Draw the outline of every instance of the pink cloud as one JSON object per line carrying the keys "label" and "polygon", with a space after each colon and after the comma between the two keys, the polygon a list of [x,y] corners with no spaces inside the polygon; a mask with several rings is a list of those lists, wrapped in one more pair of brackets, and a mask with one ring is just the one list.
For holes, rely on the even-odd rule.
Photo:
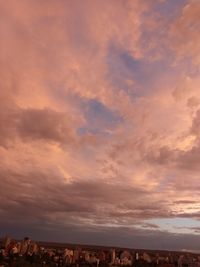
{"label": "pink cloud", "polygon": [[[23,227],[24,214],[28,223],[34,221],[39,229],[40,222],[44,221],[47,228],[51,225],[55,230],[57,223],[62,229],[69,228],[91,230],[108,232],[111,226],[116,228],[133,226],[132,230],[137,234],[148,233],[137,229],[137,223],[160,233],[156,226],[147,223],[145,220],[159,218],[172,218],[184,216],[195,219],[199,218],[199,207],[196,203],[199,199],[198,177],[199,167],[199,80],[196,70],[198,63],[198,2],[189,1],[172,21],[163,18],[155,8],[157,4],[167,4],[153,1],[47,1],[17,1],[0,2],[0,14],[2,18],[0,52],[0,178],[1,216],[3,224],[15,222]],[[185,54],[191,61],[191,70],[188,71]],[[89,107],[90,101],[96,101],[99,105],[93,106],[93,113]],[[116,49],[114,60],[109,58],[112,49]],[[96,114],[100,114],[91,120],[86,113]],[[166,40],[159,33],[163,29]],[[147,75],[155,77],[148,80]],[[147,41],[148,33],[151,38]],[[120,77],[119,82],[114,79]],[[128,57],[121,60],[124,55]]]}

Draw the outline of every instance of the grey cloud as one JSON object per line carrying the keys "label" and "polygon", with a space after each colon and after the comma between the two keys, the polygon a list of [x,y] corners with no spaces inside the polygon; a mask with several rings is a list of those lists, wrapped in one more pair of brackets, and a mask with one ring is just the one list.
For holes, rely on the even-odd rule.
{"label": "grey cloud", "polygon": [[[182,168],[185,169],[189,170],[188,171],[192,170],[193,172],[198,171],[199,171],[200,163],[199,159],[200,153],[200,144],[199,144],[195,146],[190,150],[186,152],[181,152],[179,158],[177,160],[177,165]],[[190,186],[192,186],[191,183]]]}
{"label": "grey cloud", "polygon": [[25,141],[36,140],[45,140],[51,142],[56,142],[62,144],[73,143],[76,135],[74,130],[71,126],[72,121],[68,113],[59,112],[49,109],[21,109],[15,107],[15,109],[9,109],[1,110],[0,117],[0,136],[1,138],[0,145],[4,146],[10,143],[13,143],[17,138],[21,138]]}
{"label": "grey cloud", "polygon": [[12,139],[12,141],[14,141],[16,132],[16,129],[17,119],[15,111],[11,110],[0,110],[0,146],[7,147]]}
{"label": "grey cloud", "polygon": [[196,231],[195,232],[200,234],[200,227],[192,227],[192,230]]}
{"label": "grey cloud", "polygon": [[166,203],[160,201],[157,203],[151,201],[151,196],[145,191],[127,187],[126,185],[108,184],[99,180],[95,181],[81,181],[76,179],[70,183],[64,183],[60,177],[53,176],[50,172],[45,174],[37,172],[19,173],[1,169],[0,182],[1,220],[5,222],[8,220],[17,222],[22,224],[34,221],[37,223],[41,222],[53,224],[57,219],[57,223],[61,223],[65,224],[66,221],[72,225],[88,225],[88,223],[92,225],[101,225],[111,223],[116,226],[119,224],[123,225],[140,223],[142,220],[156,217],[163,218],[174,216],[171,211],[167,209]]}
{"label": "grey cloud", "polygon": [[179,201],[174,201],[174,204],[194,204],[198,203],[198,201],[190,200],[177,200]]}
{"label": "grey cloud", "polygon": [[79,226],[65,225],[67,226],[60,225],[46,224],[44,223],[39,225],[34,223],[30,224],[21,225],[21,224],[9,222],[10,223],[5,224],[1,222],[0,225],[1,229],[5,229],[6,232],[12,234],[14,237],[21,238],[29,233],[32,233],[28,236],[35,240],[56,241],[69,243],[86,244],[90,244],[101,245],[136,248],[147,249],[161,249],[172,250],[192,249],[196,250],[199,249],[199,236],[192,234],[175,234],[157,230],[138,229],[133,227],[103,227]]}
{"label": "grey cloud", "polygon": [[191,133],[197,136],[197,138],[199,138],[200,130],[200,110],[199,108],[196,112],[195,116],[194,116],[191,129]]}
{"label": "grey cloud", "polygon": [[70,116],[64,113],[58,112],[48,109],[39,110],[33,109],[26,109],[28,110],[23,110],[21,114],[19,123],[18,128],[19,135],[23,138],[34,139],[44,139],[58,142],[62,143],[71,142],[73,139],[73,131],[70,125]]}
{"label": "grey cloud", "polygon": [[150,228],[155,229],[159,229],[159,226],[155,224],[150,223],[146,223],[141,226],[144,228]]}
{"label": "grey cloud", "polygon": [[200,103],[200,99],[196,97],[191,97],[189,98],[188,98],[187,102],[187,106],[192,109],[198,107]]}
{"label": "grey cloud", "polygon": [[189,213],[183,213],[177,214],[177,217],[184,218],[189,218],[200,219],[200,212],[193,212]]}
{"label": "grey cloud", "polygon": [[151,163],[155,163],[161,165],[167,165],[171,163],[176,157],[177,150],[172,150],[167,147],[168,146],[162,146],[164,147],[156,148],[156,147],[149,151],[147,153],[144,158],[146,160],[150,162]]}

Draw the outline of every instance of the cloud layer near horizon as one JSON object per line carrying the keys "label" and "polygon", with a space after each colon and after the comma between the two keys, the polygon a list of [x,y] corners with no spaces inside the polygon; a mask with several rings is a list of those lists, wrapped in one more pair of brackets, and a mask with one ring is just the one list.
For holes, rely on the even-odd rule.
{"label": "cloud layer near horizon", "polygon": [[[200,57],[199,34],[200,20],[198,15],[200,11],[200,2],[195,0],[181,1],[148,1],[142,0],[78,1],[43,1],[23,0],[19,2],[10,0],[0,2],[0,14],[2,21],[0,28],[0,184],[0,227],[3,235],[5,232],[29,234],[36,238],[75,242],[100,243],[154,248],[161,246],[168,249],[197,248],[198,225],[200,217],[199,195],[200,115],[199,71]],[[189,219],[181,229],[176,228],[176,220]],[[164,227],[160,220],[173,219],[172,227]],[[184,237],[187,242],[187,247],[182,247]],[[178,241],[175,242],[174,235],[178,231]]]}

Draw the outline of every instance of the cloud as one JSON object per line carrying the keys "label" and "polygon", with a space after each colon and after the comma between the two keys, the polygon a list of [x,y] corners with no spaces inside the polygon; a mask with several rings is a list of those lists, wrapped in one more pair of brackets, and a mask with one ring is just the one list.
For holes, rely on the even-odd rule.
{"label": "cloud", "polygon": [[199,65],[199,38],[198,34],[199,28],[199,17],[198,15],[200,7],[199,2],[195,0],[191,0],[186,3],[182,10],[182,14],[178,17],[172,25],[171,27],[170,34],[173,41],[171,42],[171,46],[177,55],[179,59],[181,59],[185,58],[191,60],[195,65]]}
{"label": "cloud", "polygon": [[[176,242],[175,234],[167,232],[150,222],[151,219],[184,218],[199,219],[199,189],[198,184],[199,160],[199,112],[198,41],[198,3],[194,1],[120,1],[56,1],[40,2],[31,0],[18,2],[10,0],[0,3],[0,14],[2,19],[0,53],[0,171],[1,225],[4,232],[9,231],[15,235],[29,232],[39,238],[76,242],[86,242],[125,245],[132,246],[131,241],[135,235],[135,245],[141,247],[146,243],[146,247],[180,248],[184,237],[188,242],[188,246],[195,247],[196,242],[195,229],[191,235],[179,235]],[[166,241],[164,245],[156,243],[155,237]],[[70,231],[68,237],[63,237],[64,231]]]}
{"label": "cloud", "polygon": [[40,139],[45,139],[54,141],[62,143],[72,142],[75,134],[73,129],[71,127],[72,122],[70,122],[70,116],[67,114],[54,111],[50,110],[38,110],[31,109],[27,110],[24,110],[21,115],[20,121],[18,127],[19,135],[25,138]]}
{"label": "cloud", "polygon": [[12,109],[7,108],[6,110],[2,110],[0,123],[1,127],[1,141],[3,145],[9,142],[11,143],[18,138],[26,140],[46,140],[50,142],[57,142],[64,145],[64,144],[73,142],[76,136],[76,129],[72,129],[72,120],[68,114],[48,109],[22,109],[18,108]]}

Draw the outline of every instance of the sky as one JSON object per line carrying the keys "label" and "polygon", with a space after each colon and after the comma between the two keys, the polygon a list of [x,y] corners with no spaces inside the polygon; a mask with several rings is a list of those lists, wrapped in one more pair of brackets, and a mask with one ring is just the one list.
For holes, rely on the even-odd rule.
{"label": "sky", "polygon": [[17,238],[29,237],[38,240],[152,249],[191,250],[200,250],[200,119],[200,0],[194,0],[50,0],[46,1],[38,0],[0,0],[0,177],[0,236],[7,234]]}

